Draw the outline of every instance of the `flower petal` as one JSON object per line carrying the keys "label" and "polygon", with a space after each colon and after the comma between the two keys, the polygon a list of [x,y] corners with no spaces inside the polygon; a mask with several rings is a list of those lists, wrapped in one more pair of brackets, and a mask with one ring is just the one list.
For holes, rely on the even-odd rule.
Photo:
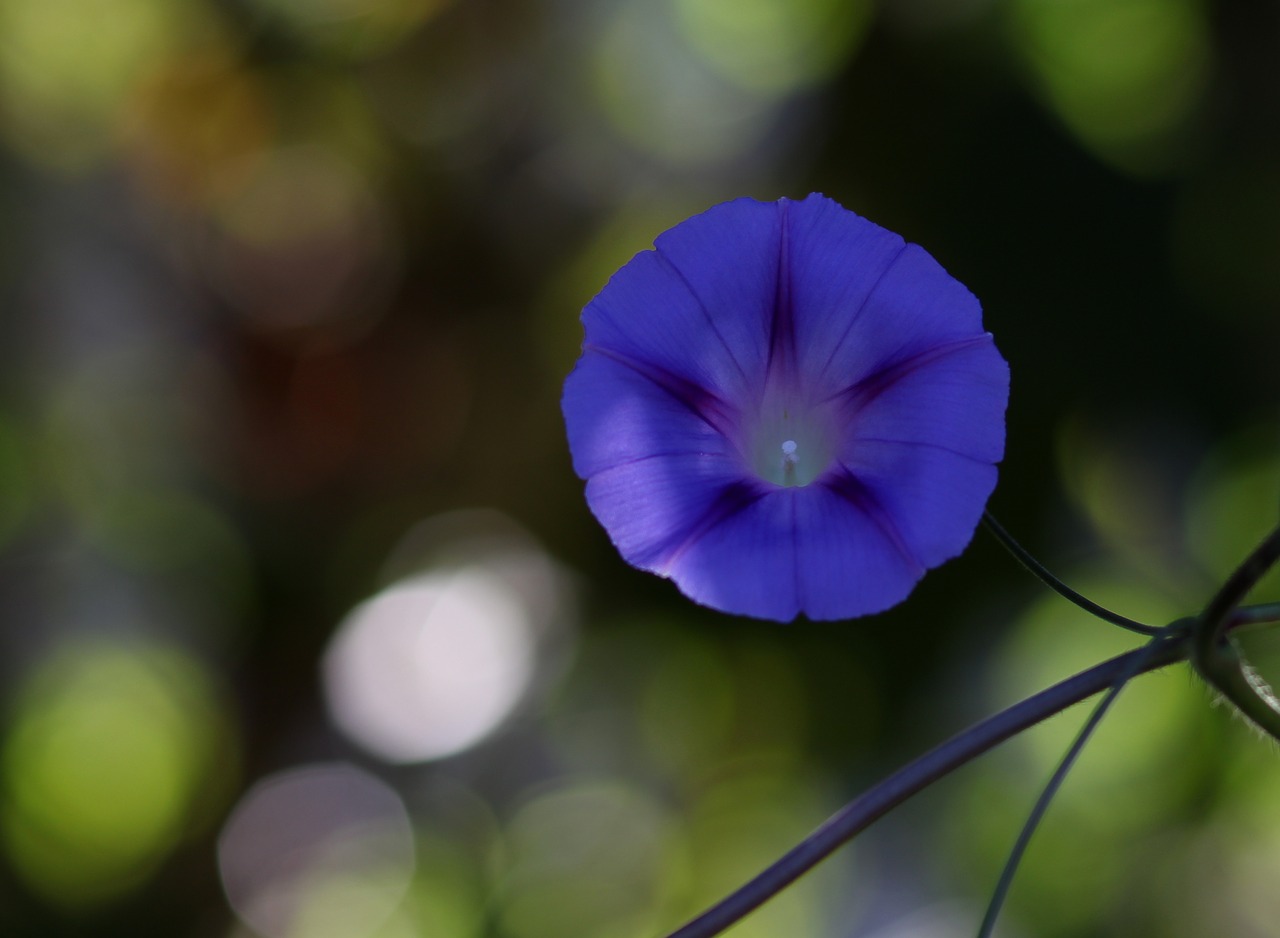
{"label": "flower petal", "polygon": [[829,479],[797,491],[796,536],[802,610],[810,619],[825,620],[849,618],[883,611],[905,600],[927,569],[902,541],[891,519],[872,494],[844,479]]}
{"label": "flower petal", "polygon": [[832,363],[887,272],[895,265],[907,245],[899,236],[847,210],[828,198],[815,194],[800,202],[782,202],[786,215],[786,307],[778,312],[790,318],[796,370],[809,383],[828,370],[842,374]]}
{"label": "flower petal", "polygon": [[778,274],[779,217],[776,206],[742,199],[712,208],[659,236],[654,250],[639,253],[620,270],[582,312],[587,346],[598,346],[647,363],[711,391],[724,399],[740,401],[755,399],[764,372],[769,324]]}
{"label": "flower petal", "polygon": [[657,455],[623,463],[595,474],[587,481],[586,495],[589,506],[625,559],[634,566],[666,575],[668,561],[691,539],[696,539],[701,531],[759,498],[762,490],[744,479],[738,460],[715,454]]}
{"label": "flower petal", "polygon": [[968,546],[997,479],[997,466],[928,444],[863,440],[842,462],[848,473],[880,507],[910,555],[926,568],[932,568],[960,554]]}
{"label": "flower petal", "polygon": [[967,457],[995,464],[1003,457],[1005,437],[1004,417],[1009,393],[1009,368],[987,334],[975,338],[925,352],[863,381],[845,401],[849,437],[842,454],[854,459],[864,440],[878,440],[920,443],[948,449]]}
{"label": "flower petal", "polygon": [[575,472],[584,479],[621,464],[661,454],[713,454],[727,457],[737,453],[733,446],[708,419],[710,404],[661,386],[625,363],[590,350],[583,355],[565,383],[562,403]]}
{"label": "flower petal", "polygon": [[823,386],[839,391],[863,377],[931,348],[983,334],[979,301],[935,261],[925,250],[822,197],[812,196],[790,208],[788,230],[788,267],[798,370],[819,392]]}
{"label": "flower petal", "polygon": [[665,571],[685,594],[696,601],[727,612],[788,622],[800,614],[819,620],[843,619],[881,611],[903,600],[926,570],[900,546],[877,516],[879,509],[871,496],[861,497],[857,490],[821,484],[800,488],[777,488],[706,529],[685,544],[665,565]]}
{"label": "flower petal", "polygon": [[743,508],[698,531],[666,563],[663,570],[690,599],[725,612],[788,622],[801,612],[797,579],[794,503],[795,489],[773,489]]}
{"label": "flower petal", "polygon": [[665,232],[654,241],[658,254],[681,276],[693,294],[698,298],[711,324],[757,394],[768,363],[768,346],[777,289],[782,221],[777,205],[743,198],[714,207]]}

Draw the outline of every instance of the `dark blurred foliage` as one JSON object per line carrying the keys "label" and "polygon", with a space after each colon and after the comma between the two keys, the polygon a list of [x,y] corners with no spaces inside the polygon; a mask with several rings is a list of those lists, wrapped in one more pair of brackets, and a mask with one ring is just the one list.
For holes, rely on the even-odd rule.
{"label": "dark blurred foliage", "polygon": [[[1280,336],[1280,6],[1183,0],[399,0],[0,0],[0,680],[0,935],[147,936],[630,938],[667,930],[746,878],[874,779],[980,716],[1134,643],[1040,590],[984,535],[894,611],[863,621],[783,626],[728,618],[690,605],[669,584],[626,567],[587,511],[564,444],[557,397],[580,340],[576,314],[615,268],[671,224],[722,199],[823,193],[924,246],[976,294],[1013,374],[1008,453],[992,510],[1053,569],[1097,600],[1158,623],[1195,611],[1280,510],[1276,367]],[[1049,815],[1011,895],[1006,935],[1268,936],[1279,918],[1280,761],[1175,668],[1128,690]],[[1081,716],[1070,713],[939,784],[732,934],[935,938],[971,934],[1018,826]],[[1251,648],[1264,670],[1278,658],[1263,636]]]}

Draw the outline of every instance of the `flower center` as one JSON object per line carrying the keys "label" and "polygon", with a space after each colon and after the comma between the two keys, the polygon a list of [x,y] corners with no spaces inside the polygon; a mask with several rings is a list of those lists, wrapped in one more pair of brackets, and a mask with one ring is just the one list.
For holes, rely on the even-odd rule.
{"label": "flower center", "polygon": [[763,480],[785,487],[808,485],[829,468],[835,455],[834,434],[823,414],[812,411],[796,411],[783,407],[762,415],[750,444],[750,457],[753,470]]}

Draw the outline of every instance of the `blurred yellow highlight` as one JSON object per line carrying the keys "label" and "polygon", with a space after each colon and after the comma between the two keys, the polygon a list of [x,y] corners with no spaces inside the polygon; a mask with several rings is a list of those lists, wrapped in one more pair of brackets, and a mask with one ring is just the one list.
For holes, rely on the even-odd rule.
{"label": "blurred yellow highlight", "polygon": [[576,938],[639,938],[659,932],[664,910],[670,904],[671,871],[680,865],[678,830],[669,811],[644,790],[620,782],[582,779],[543,793],[522,808],[508,827],[509,859],[501,892],[499,916],[503,934],[512,938],[542,938],[554,935],[572,935]]}
{"label": "blurred yellow highlight", "polygon": [[71,644],[40,665],[17,697],[13,722],[2,752],[3,790],[2,815],[4,848],[13,866],[34,890],[61,904],[77,906],[108,899],[140,884],[182,836],[198,813],[209,812],[232,771],[225,728],[208,679],[196,662],[168,648],[102,643]]}
{"label": "blurred yellow highlight", "polygon": [[620,6],[592,46],[590,82],[597,101],[606,118],[631,145],[664,163],[687,166],[724,161],[760,142],[774,117],[773,102],[738,86],[710,67],[703,54],[682,37],[666,6],[630,0]]}
{"label": "blurred yellow highlight", "polygon": [[299,37],[324,50],[361,58],[379,54],[404,39],[415,29],[449,4],[452,0],[254,0],[255,5],[283,19]]}
{"label": "blurred yellow highlight", "polygon": [[628,143],[661,163],[689,167],[741,159],[755,148],[768,148],[770,132],[796,93],[815,87],[846,64],[857,49],[873,9],[868,0],[671,0],[665,3],[624,0],[602,17],[591,42],[589,85],[603,114]]}
{"label": "blurred yellow highlight", "polygon": [[108,150],[112,142],[117,112],[134,87],[159,60],[169,58],[207,16],[202,5],[194,2],[177,3],[157,0],[0,0],[0,129],[15,149],[42,167],[73,171],[89,167]]}
{"label": "blurred yellow highlight", "polygon": [[[442,838],[421,834],[417,841],[418,869],[408,895],[395,916],[404,923],[407,938],[419,938],[423,936],[447,936],[451,938],[480,938],[484,934],[488,884],[479,867],[479,859],[470,852]],[[384,925],[376,934],[377,938],[392,938]]]}
{"label": "blurred yellow highlight", "polygon": [[206,244],[203,266],[214,287],[234,305],[249,327],[262,332],[300,335],[323,334],[329,342],[341,344],[368,332],[385,311],[386,294],[396,275],[398,247],[384,206],[361,171],[344,159],[335,148],[316,146],[278,147],[255,162],[238,187],[214,204],[212,214],[217,224]]}
{"label": "blurred yellow highlight", "polygon": [[[809,834],[837,806],[812,773],[785,756],[777,761],[766,757],[747,758],[722,766],[722,779],[709,788],[694,807],[687,824],[690,862],[687,915],[691,915],[716,901],[760,871]],[[733,929],[736,938],[771,938],[783,935],[816,935],[828,933],[824,916],[827,897],[846,889],[850,875],[847,852],[841,862],[829,863],[796,883]]]}
{"label": "blurred yellow highlight", "polygon": [[687,39],[719,72],[744,88],[765,95],[781,95],[811,85],[829,76],[848,59],[864,33],[873,8],[867,0],[672,0]]}
{"label": "blurred yellow highlight", "polygon": [[127,108],[122,111],[122,137],[137,178],[153,196],[181,204],[204,205],[243,186],[273,138],[275,120],[263,79],[234,61],[226,50],[184,56],[158,64],[135,91]]}
{"label": "blurred yellow highlight", "polygon": [[228,901],[239,916],[265,938],[356,938],[376,934],[397,910],[411,882],[415,861],[411,822],[400,795],[376,777],[347,763],[324,763],[278,773],[258,782],[240,801],[222,829],[218,846],[218,864]]}
{"label": "blurred yellow highlight", "polygon": [[1196,0],[1010,0],[1014,41],[1055,112],[1088,149],[1119,168],[1138,173],[1159,172],[1174,166],[1184,149],[1190,124],[1203,95],[1212,61],[1203,12]]}
{"label": "blurred yellow highlight", "polygon": [[[1187,526],[1187,547],[1216,583],[1224,580],[1280,519],[1280,426],[1272,420],[1225,442],[1212,453],[1194,480]],[[1255,587],[1251,602],[1280,602],[1280,568],[1274,568]]]}
{"label": "blurred yellow highlight", "polygon": [[670,645],[655,663],[654,672],[643,690],[639,710],[641,733],[656,761],[672,772],[674,776],[692,781],[705,766],[721,757],[730,747],[737,710],[734,677],[721,654],[708,642],[698,640],[693,633],[674,633]]}
{"label": "blurred yellow highlight", "polygon": [[1114,566],[1119,564],[1166,590],[1192,611],[1207,598],[1206,585],[1198,581],[1178,546],[1185,511],[1172,469],[1173,465],[1159,435],[1149,435],[1141,422],[1132,421],[1101,425],[1078,415],[1063,421],[1056,436],[1056,454],[1066,489],[1077,506],[1084,511],[1101,544],[1090,549],[1095,556],[1105,556]]}

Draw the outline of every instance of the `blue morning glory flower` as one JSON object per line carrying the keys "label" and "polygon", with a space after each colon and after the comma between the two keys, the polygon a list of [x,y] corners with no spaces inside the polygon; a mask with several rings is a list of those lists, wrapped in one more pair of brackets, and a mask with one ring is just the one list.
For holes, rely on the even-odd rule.
{"label": "blue morning glory flower", "polygon": [[689,598],[722,611],[775,620],[847,618],[885,610],[903,600],[926,571],[959,554],[968,544],[994,486],[1003,451],[1009,368],[982,327],[980,303],[923,249],[816,194],[800,202],[741,199],[721,204],[670,229],[618,271],[581,314],[585,332],[581,357],[566,382],[562,403],[575,470],[585,481],[588,504],[628,563],[671,579]]}

